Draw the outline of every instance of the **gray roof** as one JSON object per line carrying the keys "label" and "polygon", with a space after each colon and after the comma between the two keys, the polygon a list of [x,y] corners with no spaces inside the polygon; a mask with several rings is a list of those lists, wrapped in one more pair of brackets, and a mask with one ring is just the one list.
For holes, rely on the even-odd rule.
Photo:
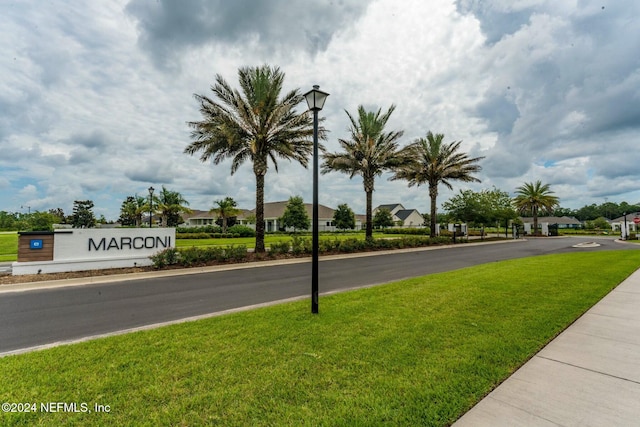
{"label": "gray roof", "polygon": [[[286,207],[289,201],[281,201],[279,202],[270,202],[264,203],[264,218],[280,218],[284,213]],[[325,218],[323,219],[333,218],[334,210],[326,206],[319,204],[318,207],[318,214],[319,218]],[[305,209],[310,218],[312,217],[312,204],[308,203],[304,203]],[[255,215],[255,209],[250,212]]]}
{"label": "gray roof", "polygon": [[[626,217],[627,221],[633,221],[635,217],[640,217],[640,212],[635,212],[627,214],[626,213]],[[625,216],[621,216],[621,217],[611,220],[611,222],[624,222],[625,220]]]}
{"label": "gray roof", "polygon": [[[538,218],[538,223],[561,224],[570,224],[579,225],[582,223],[574,217],[569,217],[565,216],[561,217],[549,216],[541,217],[540,215]],[[519,217],[525,223],[533,223],[533,217]]]}
{"label": "gray roof", "polygon": [[386,209],[390,211],[391,211],[398,206],[402,206],[401,204],[397,203],[393,204],[386,204],[380,205],[376,208],[375,209],[377,210]]}
{"label": "gray roof", "polygon": [[404,221],[405,220],[414,212],[419,213],[417,210],[413,209],[403,209],[405,210],[400,210],[395,213],[395,216]]}

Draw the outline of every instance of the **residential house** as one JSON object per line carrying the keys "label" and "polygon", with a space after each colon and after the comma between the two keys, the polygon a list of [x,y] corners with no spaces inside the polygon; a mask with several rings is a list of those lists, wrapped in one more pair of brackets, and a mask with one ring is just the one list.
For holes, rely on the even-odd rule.
{"label": "residential house", "polygon": [[[264,204],[264,219],[266,232],[282,231],[283,229],[280,220],[284,213],[288,201],[282,201],[278,202],[268,202]],[[182,216],[185,221],[185,226],[203,226],[215,224],[217,217],[215,214],[204,211],[193,210],[193,214],[186,214]],[[318,215],[319,231],[337,231],[333,222],[333,218],[335,210],[326,206],[318,204]],[[249,210],[242,209],[236,220],[238,224],[246,225],[252,227],[256,226],[251,222],[255,221],[255,209]],[[362,229],[362,224],[366,221],[364,215],[355,215],[356,223],[356,230]],[[305,209],[310,219],[312,218],[312,211],[313,205],[309,203],[304,203]]]}
{"label": "residential house", "polygon": [[[217,215],[209,211],[196,210],[194,208],[191,213],[187,214],[181,214],[185,223],[180,226],[189,227],[200,227],[210,225],[216,225]],[[250,216],[251,211],[247,210],[241,209],[241,213],[236,217],[236,224],[243,224],[246,222],[246,218]]]}
{"label": "residential house", "polygon": [[[564,217],[546,216],[538,216],[538,224],[546,223],[549,225],[557,225],[559,229],[577,229],[582,228],[582,223],[574,217],[562,216]],[[533,217],[520,217],[520,220],[525,224],[533,225]]]}
{"label": "residential house", "polygon": [[619,231],[621,235],[624,239],[628,238],[631,233],[637,233],[640,225],[635,223],[636,220],[640,221],[640,212],[627,214],[618,218],[611,220],[611,226],[614,231]]}
{"label": "residential house", "polygon": [[[538,226],[541,230],[541,234],[546,236],[550,234],[549,227],[557,226],[558,229],[578,229],[582,227],[582,223],[575,218],[565,216],[561,217],[549,216],[538,216]],[[525,234],[533,234],[532,227],[533,229],[533,217],[520,217],[520,220],[523,222]]]}
{"label": "residential house", "polygon": [[376,212],[382,209],[386,209],[390,211],[394,222],[402,227],[424,227],[424,217],[415,209],[405,209],[402,204],[397,203],[395,204],[386,204],[380,205],[374,209],[372,214],[375,216]]}

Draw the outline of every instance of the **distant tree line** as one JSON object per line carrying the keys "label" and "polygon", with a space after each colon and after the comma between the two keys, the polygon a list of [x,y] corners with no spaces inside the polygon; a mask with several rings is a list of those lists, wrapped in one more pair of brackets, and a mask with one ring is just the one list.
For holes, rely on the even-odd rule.
{"label": "distant tree line", "polygon": [[95,227],[98,223],[103,224],[108,222],[103,215],[97,220],[93,212],[94,203],[90,200],[74,200],[73,214],[67,216],[61,208],[51,209],[45,212],[37,211],[26,213],[0,211],[0,230],[9,231],[53,231],[53,224],[68,224],[75,228],[86,228]]}
{"label": "distant tree line", "polygon": [[586,205],[578,209],[561,208],[561,207],[554,210],[554,216],[565,216],[574,217],[581,221],[592,221],[602,217],[609,219],[613,219],[618,218],[626,214],[640,212],[640,205],[636,204],[630,204],[626,202],[622,202],[619,204],[612,202],[606,202],[599,205],[596,204]]}

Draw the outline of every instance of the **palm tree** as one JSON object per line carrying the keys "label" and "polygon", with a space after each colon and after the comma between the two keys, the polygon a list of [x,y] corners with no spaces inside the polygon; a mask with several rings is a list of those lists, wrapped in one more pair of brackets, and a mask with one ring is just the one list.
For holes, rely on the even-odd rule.
{"label": "palm tree", "polygon": [[216,200],[214,203],[218,206],[213,208],[209,212],[216,214],[221,219],[222,223],[222,232],[225,233],[227,232],[227,223],[228,219],[237,215],[240,213],[240,209],[237,208],[237,203],[232,197],[226,197],[221,200]]}
{"label": "palm tree", "polygon": [[[241,91],[232,89],[220,74],[216,75],[216,83],[211,88],[218,100],[214,100],[202,95],[194,94],[201,107],[202,121],[190,122],[192,143],[185,149],[185,153],[192,155],[197,152],[202,152],[200,161],[206,161],[212,158],[215,165],[228,158],[232,159],[231,166],[231,174],[235,173],[241,164],[248,160],[253,163],[253,169],[256,179],[256,239],[255,252],[264,252],[264,182],[268,167],[268,159],[272,161],[277,173],[277,158],[297,161],[305,167],[312,152],[313,121],[309,111],[299,114],[293,109],[304,100],[298,89],[292,90],[281,99],[280,95],[285,75],[278,67],[270,67],[266,65],[259,67],[243,67],[238,70],[238,74]],[[320,129],[319,136],[324,139],[324,129]]]}
{"label": "palm tree", "polygon": [[430,237],[436,237],[436,205],[438,193],[438,185],[443,183],[448,189],[453,189],[450,181],[455,180],[465,182],[481,182],[471,174],[481,171],[481,167],[476,163],[485,157],[469,158],[467,154],[458,151],[462,141],[443,143],[444,134],[434,134],[429,131],[425,138],[419,138],[406,148],[412,152],[412,160],[397,168],[392,180],[407,180],[409,187],[426,183],[429,187],[430,204]]}
{"label": "palm tree", "polygon": [[192,211],[187,207],[189,203],[179,192],[166,189],[163,184],[160,194],[156,197],[154,197],[157,210],[161,216],[161,222],[163,226],[176,226],[179,222],[179,213],[188,213]]}
{"label": "palm tree", "polygon": [[405,150],[399,149],[398,140],[403,136],[403,131],[395,131],[385,132],[384,128],[390,116],[395,109],[395,105],[391,105],[387,112],[381,115],[381,108],[376,112],[367,112],[361,104],[358,108],[358,116],[355,117],[345,110],[351,123],[349,140],[339,139],[338,141],[342,148],[343,152],[324,153],[324,162],[322,166],[322,173],[325,174],[331,171],[337,171],[349,174],[351,179],[356,175],[362,175],[366,200],[366,239],[372,239],[372,194],[374,190],[374,179],[385,171],[397,167],[407,160]]}
{"label": "palm tree", "polygon": [[134,197],[134,210],[133,210],[135,218],[135,223],[136,227],[142,227],[143,215],[147,212],[149,212],[150,205],[148,200],[146,197],[135,194]]}
{"label": "palm tree", "polygon": [[149,199],[145,197],[136,195],[134,196],[128,196],[124,202],[122,203],[120,216],[118,220],[121,224],[126,226],[131,225],[138,227],[141,227],[144,214],[148,213],[150,209]]}
{"label": "palm tree", "polygon": [[559,206],[559,201],[558,197],[552,195],[554,192],[550,190],[549,184],[542,184],[539,180],[534,183],[526,183],[516,189],[516,196],[513,201],[516,208],[521,214],[531,212],[533,217],[533,223],[534,235],[538,233],[538,213],[551,213],[555,207]]}

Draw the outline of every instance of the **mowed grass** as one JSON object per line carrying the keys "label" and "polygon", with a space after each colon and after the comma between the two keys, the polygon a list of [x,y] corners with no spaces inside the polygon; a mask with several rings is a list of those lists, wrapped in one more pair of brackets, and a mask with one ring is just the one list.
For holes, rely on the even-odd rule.
{"label": "mowed grass", "polygon": [[[244,245],[251,249],[255,246],[255,237],[238,237],[236,238],[221,238],[199,239],[176,239],[176,246],[177,248],[186,247],[226,246],[235,245]],[[321,234],[319,237],[320,240],[344,240],[354,238],[361,240],[365,239],[365,233],[333,233],[331,234]],[[282,234],[277,235],[265,235],[265,246],[268,247],[273,243],[292,241],[294,235]],[[405,235],[392,235],[381,233],[373,233],[373,238],[399,238]],[[312,236],[303,234],[299,236],[310,240]]]}
{"label": "mowed grass", "polygon": [[15,232],[0,232],[0,262],[17,261],[18,239],[18,234]]}
{"label": "mowed grass", "polygon": [[325,425],[329,426],[362,425],[448,426],[601,298],[640,266],[640,255],[635,251],[613,251],[542,256],[494,263],[320,298],[320,315],[310,315],[309,301],[296,302],[15,356],[0,358],[0,400],[6,402],[70,402],[109,405],[110,413],[0,413],[0,425],[90,425],[183,426],[210,425],[238,426]]}

